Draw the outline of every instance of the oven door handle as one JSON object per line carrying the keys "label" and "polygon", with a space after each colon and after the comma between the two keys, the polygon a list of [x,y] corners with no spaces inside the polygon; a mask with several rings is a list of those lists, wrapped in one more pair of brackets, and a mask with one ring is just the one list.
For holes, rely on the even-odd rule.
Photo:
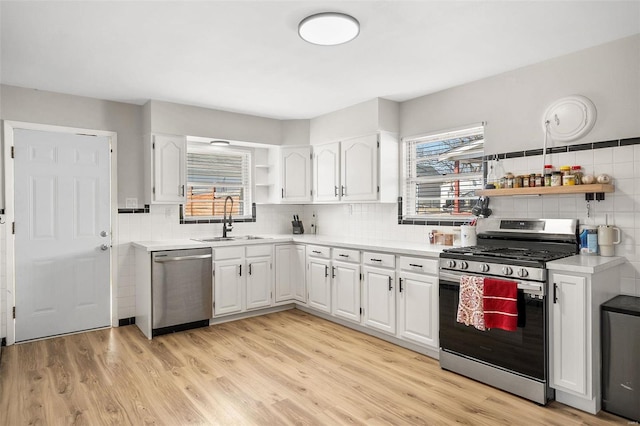
{"label": "oven door handle", "polygon": [[[513,281],[517,283],[517,288],[526,292],[535,293],[541,294],[544,290],[544,286],[541,284],[531,284],[523,281],[515,280],[511,280],[507,278],[506,280]],[[439,273],[439,279],[444,281],[450,282],[454,285],[459,286],[461,274],[456,274],[441,270]]]}

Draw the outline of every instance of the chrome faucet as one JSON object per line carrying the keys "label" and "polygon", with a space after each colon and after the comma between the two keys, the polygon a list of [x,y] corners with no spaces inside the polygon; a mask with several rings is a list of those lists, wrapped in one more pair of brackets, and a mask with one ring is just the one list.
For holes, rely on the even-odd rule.
{"label": "chrome faucet", "polygon": [[[223,233],[222,237],[227,239],[227,232],[231,232],[233,228],[232,223],[232,218],[231,214],[233,209],[233,204],[234,202],[232,197],[228,195],[225,199],[224,205],[223,218]],[[231,210],[229,211],[228,222],[227,224],[227,203],[230,199],[231,203]]]}

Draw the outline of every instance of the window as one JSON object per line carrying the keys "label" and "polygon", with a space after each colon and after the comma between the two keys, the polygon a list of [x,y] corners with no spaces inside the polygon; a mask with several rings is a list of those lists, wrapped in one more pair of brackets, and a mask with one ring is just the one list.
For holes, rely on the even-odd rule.
{"label": "window", "polygon": [[233,207],[228,202],[228,209],[232,214],[234,218],[251,218],[252,212],[252,178],[251,174],[252,160],[252,151],[238,148],[227,148],[213,147],[199,142],[187,142],[187,202],[183,208],[184,219],[193,218],[202,219],[222,218],[224,210],[225,197],[230,196],[233,201]]}
{"label": "window", "polygon": [[483,125],[439,134],[403,139],[403,217],[409,218],[470,215],[476,198],[476,190],[483,188],[483,158],[484,130]]}

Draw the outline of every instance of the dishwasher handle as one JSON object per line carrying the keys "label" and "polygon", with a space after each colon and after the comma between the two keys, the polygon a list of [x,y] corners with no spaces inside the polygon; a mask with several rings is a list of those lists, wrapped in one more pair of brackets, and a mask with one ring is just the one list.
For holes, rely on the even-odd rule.
{"label": "dishwasher handle", "polygon": [[177,256],[169,256],[161,258],[158,257],[154,258],[154,262],[160,263],[164,263],[168,262],[199,259],[205,259],[213,257],[210,253],[205,255],[199,255]]}

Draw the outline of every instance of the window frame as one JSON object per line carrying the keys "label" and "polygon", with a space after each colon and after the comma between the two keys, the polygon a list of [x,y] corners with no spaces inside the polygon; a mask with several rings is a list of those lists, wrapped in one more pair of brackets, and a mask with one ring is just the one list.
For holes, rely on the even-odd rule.
{"label": "window frame", "polygon": [[[449,212],[444,211],[446,204],[442,204],[442,188],[440,188],[439,207],[442,211],[420,213],[416,212],[416,204],[419,199],[417,195],[411,197],[409,193],[409,185],[415,185],[421,183],[443,184],[448,181],[453,181],[452,184],[457,184],[456,190],[460,191],[460,180],[467,181],[476,179],[478,183],[473,187],[473,191],[483,189],[486,176],[486,165],[484,159],[485,138],[486,132],[485,123],[484,122],[402,138],[401,148],[401,163],[400,190],[403,200],[402,204],[401,219],[409,221],[422,220],[463,220],[471,216],[470,207],[474,204],[472,200],[478,197],[474,194],[470,197],[460,197],[460,194],[453,198],[453,205],[460,209],[460,201],[468,200],[467,211]],[[417,176],[417,162],[416,158],[417,148],[420,144],[435,143],[467,137],[476,137],[481,135],[481,152],[470,158],[477,159],[480,166],[478,171],[455,174],[464,178],[448,179],[445,174],[430,176]],[[475,152],[479,149],[467,148],[470,154]],[[469,142],[466,146],[471,146],[473,142]]]}
{"label": "window frame", "polygon": [[[212,188],[220,187],[243,188],[246,195],[242,201],[243,211],[243,215],[233,215],[233,220],[250,220],[254,219],[253,212],[253,208],[255,196],[255,154],[253,148],[241,146],[233,145],[226,147],[216,147],[208,144],[208,140],[205,142],[191,139],[187,139],[185,158],[185,176],[186,189],[187,195],[193,183],[189,181],[189,153],[232,153],[236,153],[240,155],[248,155],[248,161],[246,166],[247,176],[246,175],[247,182],[240,185],[236,184],[231,184],[211,185]],[[182,217],[185,222],[202,221],[218,221],[223,219],[223,215],[191,215],[187,214],[188,202],[188,194],[187,199],[182,206]],[[246,177],[243,176],[243,182]]]}

